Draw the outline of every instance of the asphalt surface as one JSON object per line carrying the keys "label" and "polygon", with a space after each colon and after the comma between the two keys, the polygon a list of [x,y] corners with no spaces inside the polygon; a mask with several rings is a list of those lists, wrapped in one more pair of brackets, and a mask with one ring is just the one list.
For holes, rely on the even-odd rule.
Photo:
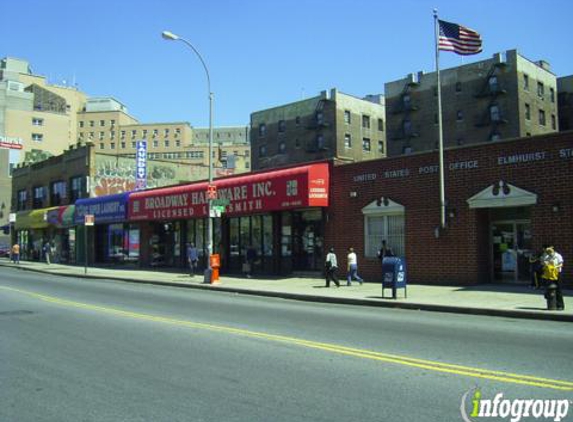
{"label": "asphalt surface", "polygon": [[573,339],[569,323],[476,316],[294,301],[237,294],[103,280],[76,279],[0,268],[0,380],[0,421],[312,421],[461,421],[460,406],[463,394],[477,385],[489,399],[501,391],[507,398],[573,398],[573,366],[570,362]]}

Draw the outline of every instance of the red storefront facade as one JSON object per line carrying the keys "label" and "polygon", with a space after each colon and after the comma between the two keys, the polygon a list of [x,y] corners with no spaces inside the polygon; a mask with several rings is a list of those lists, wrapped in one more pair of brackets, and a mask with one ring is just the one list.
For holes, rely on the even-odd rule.
{"label": "red storefront facade", "polygon": [[445,187],[447,206],[447,229],[439,230],[440,214],[438,153],[432,152],[339,166],[333,169],[331,177],[331,202],[327,214],[326,247],[335,246],[340,261],[345,262],[346,249],[351,246],[358,252],[360,274],[368,281],[380,281],[381,271],[376,252],[384,238],[399,255],[405,257],[408,267],[408,278],[411,283],[464,285],[490,282],[529,283],[529,254],[536,251],[544,244],[553,244],[565,258],[564,282],[572,285],[573,235],[573,133],[569,132],[450,149],[445,152]]}
{"label": "red storefront facade", "polygon": [[[316,271],[321,267],[323,258],[324,228],[323,209],[329,205],[329,185],[330,165],[326,163],[316,163],[307,165],[216,180],[213,184],[217,187],[218,200],[228,200],[225,212],[214,221],[214,252],[222,255],[222,272],[240,272],[247,248],[254,248],[257,252],[257,271],[266,274],[286,274],[295,271]],[[131,193],[128,207],[128,221],[141,223],[141,265],[179,267],[185,266],[185,244],[189,242],[197,245],[205,265],[207,215],[208,211],[207,182]]]}

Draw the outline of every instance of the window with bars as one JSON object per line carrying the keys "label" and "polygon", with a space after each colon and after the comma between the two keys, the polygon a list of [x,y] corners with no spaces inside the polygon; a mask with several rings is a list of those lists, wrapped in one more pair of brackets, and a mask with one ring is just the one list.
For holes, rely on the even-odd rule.
{"label": "window with bars", "polygon": [[35,209],[39,208],[43,208],[45,204],[46,195],[45,190],[46,190],[44,186],[37,186],[33,188],[33,208]]}
{"label": "window with bars", "polygon": [[365,215],[365,257],[377,257],[377,253],[381,246],[382,240],[386,240],[387,245],[391,248],[396,256],[405,256],[405,235],[404,214],[388,215],[379,214],[379,215]]}
{"label": "window with bars", "polygon": [[25,190],[22,190],[18,191],[17,196],[17,210],[20,211],[25,210],[27,205],[27,190],[23,189]]}
{"label": "window with bars", "polygon": [[56,181],[51,184],[50,191],[50,202],[51,206],[57,206],[63,204],[63,199],[67,198],[67,189],[65,181]]}

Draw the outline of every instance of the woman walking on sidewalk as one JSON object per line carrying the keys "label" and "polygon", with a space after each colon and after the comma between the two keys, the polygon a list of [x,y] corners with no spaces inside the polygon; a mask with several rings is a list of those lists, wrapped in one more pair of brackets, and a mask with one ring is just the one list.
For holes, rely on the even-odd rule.
{"label": "woman walking on sidewalk", "polygon": [[358,274],[357,256],[352,247],[348,248],[347,263],[347,286],[350,286],[352,279],[357,280],[362,286],[363,280]]}

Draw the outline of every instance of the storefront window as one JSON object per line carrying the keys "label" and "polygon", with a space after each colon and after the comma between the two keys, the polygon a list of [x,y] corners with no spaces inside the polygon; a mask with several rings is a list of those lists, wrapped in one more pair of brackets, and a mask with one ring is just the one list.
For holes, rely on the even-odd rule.
{"label": "storefront window", "polygon": [[[176,222],[172,224],[173,236],[173,253],[176,258],[179,258],[181,255],[181,227],[180,222]],[[174,261],[177,262],[177,260]]]}
{"label": "storefront window", "polygon": [[108,250],[107,254],[112,262],[123,262],[126,256],[126,252],[124,249],[124,233],[123,224],[110,224],[108,232]]}
{"label": "storefront window", "polygon": [[75,228],[71,228],[68,232],[68,263],[75,263],[76,261],[76,230]]}
{"label": "storefront window", "polygon": [[281,240],[281,255],[284,257],[293,255],[292,254],[292,217],[290,212],[286,212],[282,214]]}
{"label": "storefront window", "polygon": [[263,244],[264,250],[263,254],[266,256],[273,257],[273,224],[271,215],[263,215]]}
{"label": "storefront window", "polygon": [[246,252],[250,245],[251,244],[250,239],[250,217],[240,217],[240,239],[242,251],[243,256],[246,256]]}
{"label": "storefront window", "polygon": [[222,254],[222,226],[221,219],[219,218],[215,218],[213,224],[213,239],[214,237],[213,244],[213,253]]}
{"label": "storefront window", "polygon": [[230,232],[229,253],[231,258],[236,257],[240,255],[239,228],[239,218],[231,218],[229,222]]}
{"label": "storefront window", "polygon": [[135,261],[139,260],[140,248],[140,231],[137,225],[131,224],[129,226],[127,240],[128,260]]}
{"label": "storefront window", "polygon": [[203,219],[196,219],[195,222],[195,232],[196,246],[198,250],[199,257],[204,257],[207,246],[205,242],[205,231],[206,221]]}
{"label": "storefront window", "polygon": [[263,255],[262,234],[262,220],[261,216],[252,216],[251,219],[252,233],[251,244],[257,252],[257,257]]}

